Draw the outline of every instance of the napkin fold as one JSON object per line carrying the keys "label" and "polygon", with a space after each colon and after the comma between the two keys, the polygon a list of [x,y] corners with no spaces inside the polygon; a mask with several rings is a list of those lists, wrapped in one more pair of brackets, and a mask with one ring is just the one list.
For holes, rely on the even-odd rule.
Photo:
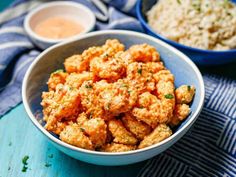
{"label": "napkin fold", "polygon": [[[139,173],[139,177],[159,176],[164,177],[168,176],[172,177],[187,176],[236,176],[236,85],[236,81],[230,80],[226,78],[209,75],[204,75],[205,88],[206,95],[205,104],[202,112],[194,125],[184,137],[169,149],[161,154],[149,160]],[[21,102],[21,87],[24,74],[31,63],[38,55],[41,51],[34,46],[26,34],[23,28],[23,23],[25,16],[32,9],[45,2],[47,0],[15,0],[4,12],[0,13],[0,117]],[[96,26],[96,30],[115,29],[123,29],[143,32],[143,28],[135,17],[135,6],[136,0],[103,0],[103,2],[98,0],[73,0],[88,6],[95,14],[97,19]]]}

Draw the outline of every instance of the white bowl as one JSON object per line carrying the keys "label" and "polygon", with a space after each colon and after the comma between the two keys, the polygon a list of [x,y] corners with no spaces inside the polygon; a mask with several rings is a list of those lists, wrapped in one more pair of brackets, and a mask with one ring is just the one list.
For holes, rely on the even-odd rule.
{"label": "white bowl", "polygon": [[[159,154],[168,148],[181,138],[189,129],[195,121],[200,113],[204,102],[204,83],[200,72],[193,62],[186,56],[176,49],[165,43],[153,37],[140,33],[130,31],[114,30],[106,31],[93,32],[80,37],[75,40],[71,40],[54,46],[41,53],[34,61],[28,70],[24,78],[22,90],[23,103],[31,121],[38,129],[55,147],[74,158],[90,163],[100,165],[107,165],[112,166],[129,164],[145,160]],[[80,53],[87,48],[92,46],[101,45],[109,38],[116,38],[125,44],[126,48],[139,43],[147,43],[154,46],[158,50],[165,65],[175,76],[175,84],[178,88],[181,84],[194,85],[196,89],[196,93],[193,101],[191,105],[191,109],[192,113],[173,131],[173,135],[161,142],[145,148],[132,151],[115,153],[93,151],[79,148],[66,143],[62,141],[56,136],[46,130],[43,126],[43,118],[41,114],[42,112],[42,106],[40,105],[41,99],[41,92],[47,90],[46,83],[51,73],[56,70],[63,68],[64,59],[76,53]]]}
{"label": "white bowl", "polygon": [[[27,33],[35,45],[42,49],[45,49],[55,44],[66,40],[75,38],[89,32],[93,30],[96,21],[95,16],[90,9],[89,9],[85,6],[78,3],[72,2],[59,1],[56,1],[52,2],[46,3],[38,7],[30,12],[26,17],[24,23],[24,27]],[[34,32],[35,25],[36,26],[40,21],[44,21],[44,20],[50,17],[54,17],[57,16],[69,18],[79,23],[83,26],[84,30],[80,33],[71,37],[67,38],[59,39],[52,39],[40,36]]]}

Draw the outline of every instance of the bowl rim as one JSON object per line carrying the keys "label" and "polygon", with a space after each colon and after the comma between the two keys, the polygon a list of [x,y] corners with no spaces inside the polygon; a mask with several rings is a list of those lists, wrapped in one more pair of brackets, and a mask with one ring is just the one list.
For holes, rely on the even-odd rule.
{"label": "bowl rim", "polygon": [[[105,30],[103,31],[92,32],[81,36],[76,39],[69,40],[62,43],[57,44],[47,49],[37,56],[33,62],[28,69],[25,75],[23,80],[22,91],[23,104],[28,115],[28,116],[35,126],[48,138],[55,143],[59,145],[69,149],[73,151],[87,153],[91,155],[106,156],[111,156],[130,155],[147,151],[154,149],[160,146],[168,143],[175,139],[178,139],[178,137],[184,130],[189,128],[194,123],[201,111],[203,107],[205,95],[203,78],[199,70],[195,64],[184,54],[175,48],[164,42],[151,36],[142,33],[130,31],[122,30]],[[168,49],[172,51],[188,64],[193,70],[196,74],[200,85],[199,94],[200,92],[200,100],[196,110],[192,115],[191,113],[191,119],[176,132],[166,139],[160,142],[150,146],[141,149],[124,152],[102,152],[83,149],[66,143],[55,137],[40,124],[35,117],[31,111],[26,97],[26,87],[28,84],[28,79],[32,71],[35,66],[44,55],[58,47],[60,47],[82,39],[99,35],[104,35],[107,34],[119,34],[128,35],[136,37],[141,37],[149,40],[159,44]]]}
{"label": "bowl rim", "polygon": [[215,50],[203,49],[192,47],[182,44],[179,43],[169,39],[162,35],[154,31],[152,28],[147,22],[144,17],[142,11],[142,1],[144,0],[137,0],[136,9],[136,14],[138,18],[138,19],[144,27],[150,31],[153,34],[157,37],[166,42],[167,42],[172,45],[178,47],[182,48],[186,50],[191,50],[195,52],[201,52],[209,54],[219,54],[232,53],[236,53],[236,49],[224,50]]}
{"label": "bowl rim", "polygon": [[[71,1],[51,1],[53,2],[49,2],[42,4],[39,6],[35,8],[27,14],[24,20],[23,25],[26,32],[31,38],[47,43],[56,43],[61,42],[67,40],[73,39],[83,34],[87,33],[93,29],[95,25],[96,21],[96,19],[94,13],[87,7],[80,3],[78,3]],[[56,6],[61,6],[61,5],[67,8],[69,6],[80,9],[82,9],[86,12],[86,16],[88,16],[91,22],[90,26],[84,26],[85,28],[83,31],[78,34],[75,35],[67,38],[55,39],[47,38],[39,35],[31,28],[30,23],[31,20],[34,15],[47,8],[50,8]]]}

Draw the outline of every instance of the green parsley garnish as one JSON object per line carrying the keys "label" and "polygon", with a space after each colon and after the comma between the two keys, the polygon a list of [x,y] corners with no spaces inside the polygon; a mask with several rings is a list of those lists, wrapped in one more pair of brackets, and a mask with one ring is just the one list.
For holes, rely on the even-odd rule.
{"label": "green parsley garnish", "polygon": [[53,166],[51,164],[47,163],[46,162],[45,167],[48,167]]}
{"label": "green parsley garnish", "polygon": [[90,85],[85,85],[85,88],[91,89],[93,87]]}
{"label": "green parsley garnish", "polygon": [[141,75],[142,73],[142,69],[140,69],[142,68],[138,69],[138,73]]}
{"label": "green parsley garnish", "polygon": [[188,91],[192,90],[191,89],[191,86],[189,84],[187,87]]}
{"label": "green parsley garnish", "polygon": [[177,0],[177,3],[180,4],[181,4],[181,0]]}
{"label": "green parsley garnish", "polygon": [[80,130],[83,132],[85,132],[85,129],[81,127],[80,126]]}
{"label": "green parsley garnish", "polygon": [[170,99],[174,98],[175,97],[171,94],[167,94],[166,93],[165,98]]}
{"label": "green parsley garnish", "polygon": [[23,157],[22,161],[23,165],[22,172],[26,172],[28,168],[27,166],[28,164],[27,160],[29,159],[29,156],[27,155]]}

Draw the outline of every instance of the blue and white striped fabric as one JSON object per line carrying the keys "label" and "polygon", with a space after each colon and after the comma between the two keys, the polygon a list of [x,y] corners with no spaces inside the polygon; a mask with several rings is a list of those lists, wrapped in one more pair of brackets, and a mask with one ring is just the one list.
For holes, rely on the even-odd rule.
{"label": "blue and white striped fabric", "polygon": [[[173,146],[162,154],[150,159],[137,176],[141,177],[158,176],[162,177],[201,176],[236,176],[236,81],[226,79],[226,78],[204,75],[206,94],[205,105],[201,114],[191,130],[179,141]],[[21,86],[23,77],[30,64],[40,52],[31,42],[26,35],[22,26],[24,18],[28,11],[38,5],[44,2],[43,0],[39,1],[17,0],[6,10],[0,14],[0,106],[0,116],[4,115],[9,110],[21,102]],[[135,17],[134,10],[136,0],[103,0],[106,5],[97,0],[73,0],[87,6],[93,10],[98,20],[96,26],[96,30],[115,29],[125,29],[139,31],[143,32],[141,25]]]}

